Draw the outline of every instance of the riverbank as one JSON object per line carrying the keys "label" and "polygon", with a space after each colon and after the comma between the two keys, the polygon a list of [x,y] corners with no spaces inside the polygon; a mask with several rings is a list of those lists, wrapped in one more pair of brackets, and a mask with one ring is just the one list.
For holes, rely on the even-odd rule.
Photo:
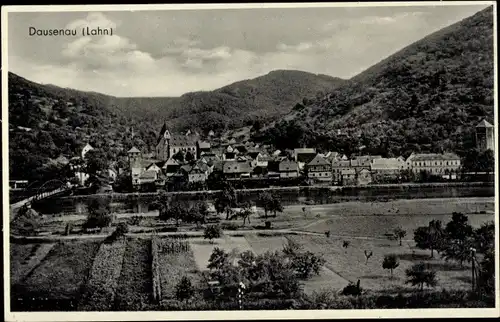
{"label": "riverbank", "polygon": [[[276,191],[324,190],[338,192],[349,190],[359,190],[384,189],[392,189],[397,188],[401,189],[410,188],[418,188],[469,187],[494,187],[494,182],[442,182],[438,183],[412,183],[390,184],[373,184],[362,186],[353,185],[339,186],[332,186],[318,185],[304,186],[282,187],[257,188],[247,189],[234,189],[238,192],[253,192]],[[62,197],[59,199],[85,199],[91,197],[111,197],[112,199],[116,199],[134,197],[141,197],[156,196],[161,192],[157,191],[158,192],[138,192],[120,193],[116,192],[110,193],[103,193],[87,195],[75,195]],[[204,190],[202,191],[189,191],[167,192],[166,193],[173,196],[178,195],[208,195],[220,192],[220,190]]]}
{"label": "riverbank", "polygon": [[[322,205],[349,202],[385,202],[397,200],[453,198],[471,198],[476,197],[487,198],[494,198],[495,190],[493,185],[486,183],[461,183],[445,184],[437,184],[376,185],[359,187],[354,186],[342,187],[320,187],[316,186],[261,189],[237,190],[237,201],[258,204],[261,192],[266,191],[271,191],[279,195],[283,206],[297,205],[302,206]],[[41,214],[82,215],[87,214],[90,203],[97,198],[107,200],[113,213],[133,213],[138,214],[148,212],[152,210],[151,206],[156,200],[158,193],[113,193],[111,194],[102,194],[51,198],[39,201],[31,206]],[[197,192],[178,192],[169,194],[177,201],[190,203],[198,201],[214,202],[218,191],[199,191]]]}

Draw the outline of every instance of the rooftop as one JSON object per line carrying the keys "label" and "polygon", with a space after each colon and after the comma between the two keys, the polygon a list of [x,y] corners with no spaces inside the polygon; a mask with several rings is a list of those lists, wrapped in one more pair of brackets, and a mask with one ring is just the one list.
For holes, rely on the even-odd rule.
{"label": "rooftop", "polygon": [[318,153],[308,164],[309,166],[320,165],[330,165],[330,162],[329,162],[323,157],[319,154]]}
{"label": "rooftop", "polygon": [[171,135],[170,142],[170,146],[177,147],[191,146],[195,146],[196,144],[196,137],[191,135],[185,136],[187,135]]}
{"label": "rooftop", "polygon": [[404,161],[401,160],[397,158],[382,158],[378,159],[372,160],[371,168],[376,170],[377,169],[382,169],[380,170],[387,169],[399,169],[404,165]]}
{"label": "rooftop", "polygon": [[245,162],[229,161],[224,163],[223,168],[223,172],[226,173],[240,173],[251,172],[253,168],[250,162]]}
{"label": "rooftop", "polygon": [[130,153],[140,153],[141,151],[136,148],[137,147],[133,147],[127,152]]}
{"label": "rooftop", "polygon": [[493,128],[493,125],[484,119],[475,126],[478,128]]}
{"label": "rooftop", "polygon": [[427,161],[432,160],[430,161],[437,160],[460,160],[459,156],[453,153],[447,153],[441,154],[433,153],[430,153],[426,154],[414,154],[408,158],[412,161]]}
{"label": "rooftop", "polygon": [[279,163],[279,171],[297,171],[298,169],[298,164],[294,161],[288,160],[284,160]]}
{"label": "rooftop", "polygon": [[140,178],[143,179],[156,179],[156,177],[157,173],[155,171],[149,170],[151,171],[146,171],[142,173],[141,172]]}
{"label": "rooftop", "polygon": [[295,154],[316,154],[316,149],[314,148],[295,148],[294,151]]}
{"label": "rooftop", "polygon": [[202,149],[210,149],[211,147],[210,143],[202,141],[199,141],[198,144],[199,148]]}

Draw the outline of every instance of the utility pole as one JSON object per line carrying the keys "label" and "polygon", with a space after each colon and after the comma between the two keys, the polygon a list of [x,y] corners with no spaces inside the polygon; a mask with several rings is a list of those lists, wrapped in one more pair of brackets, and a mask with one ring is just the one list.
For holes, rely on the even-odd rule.
{"label": "utility pole", "polygon": [[475,255],[476,249],[474,248],[472,248],[470,249],[471,253],[471,259],[472,267],[471,265],[472,288],[472,292],[474,292],[476,284],[475,275]]}
{"label": "utility pole", "polygon": [[243,282],[240,282],[238,286],[238,290],[237,297],[239,308],[241,311],[243,308],[242,301],[243,297],[243,293],[246,288],[246,287]]}

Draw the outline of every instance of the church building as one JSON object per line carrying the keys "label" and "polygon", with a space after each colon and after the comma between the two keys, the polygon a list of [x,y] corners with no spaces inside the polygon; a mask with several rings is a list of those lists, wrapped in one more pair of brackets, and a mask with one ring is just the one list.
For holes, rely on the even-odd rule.
{"label": "church building", "polygon": [[179,134],[172,134],[167,128],[166,123],[164,123],[163,127],[162,127],[157,140],[156,149],[156,158],[163,161],[167,160],[171,158],[178,153],[182,151],[185,157],[190,153],[193,159],[197,159],[198,155],[197,149],[197,145],[198,137],[189,131],[185,135]]}

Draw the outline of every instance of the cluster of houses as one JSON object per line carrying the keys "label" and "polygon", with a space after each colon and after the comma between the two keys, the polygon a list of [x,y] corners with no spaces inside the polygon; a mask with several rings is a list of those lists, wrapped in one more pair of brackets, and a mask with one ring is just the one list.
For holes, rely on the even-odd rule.
{"label": "cluster of houses", "polygon": [[[413,153],[407,158],[387,158],[377,155],[363,155],[349,158],[336,152],[319,153],[313,148],[299,148],[283,151],[271,151],[268,146],[261,146],[250,142],[238,143],[233,139],[222,142],[209,138],[201,139],[198,133],[172,134],[164,124],[157,141],[154,161],[145,162],[140,151],[134,147],[128,151],[129,160],[133,185],[154,184],[162,186],[169,180],[176,179],[191,183],[205,183],[212,173],[230,180],[249,180],[270,179],[277,180],[295,178],[303,178],[310,183],[319,184],[352,185],[365,185],[374,182],[387,182],[401,179],[403,173],[412,173],[417,175],[423,173],[448,179],[456,179],[461,163],[460,157],[453,153]],[[488,148],[492,147],[491,141],[484,143],[483,136],[477,142]],[[478,126],[479,131],[492,124],[482,121]]]}

